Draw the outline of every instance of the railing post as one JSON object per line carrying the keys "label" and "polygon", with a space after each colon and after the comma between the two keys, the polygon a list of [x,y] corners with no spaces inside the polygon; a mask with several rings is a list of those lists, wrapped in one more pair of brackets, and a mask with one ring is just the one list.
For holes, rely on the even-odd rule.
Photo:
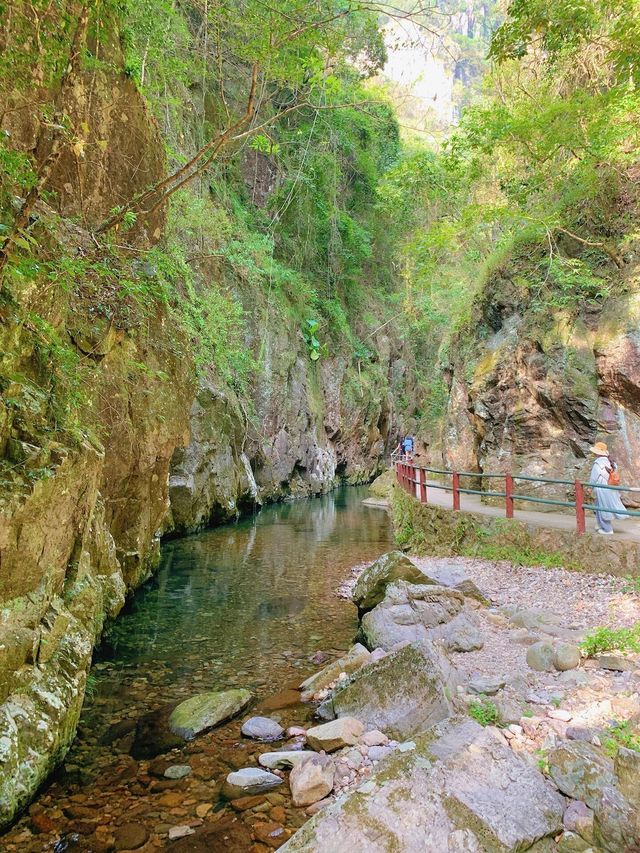
{"label": "railing post", "polygon": [[581,535],[585,533],[586,529],[584,502],[584,489],[583,484],[577,480],[575,482],[575,498],[576,518],[577,534]]}
{"label": "railing post", "polygon": [[426,475],[426,471],[422,468],[420,468],[419,480],[420,482],[420,499],[419,497],[421,503],[427,503],[427,494]]}
{"label": "railing post", "polygon": [[453,510],[460,510],[460,477],[458,472],[452,472],[452,490],[453,506]]}
{"label": "railing post", "polygon": [[507,519],[513,519],[514,515],[513,481],[513,476],[509,473],[505,475],[506,515]]}

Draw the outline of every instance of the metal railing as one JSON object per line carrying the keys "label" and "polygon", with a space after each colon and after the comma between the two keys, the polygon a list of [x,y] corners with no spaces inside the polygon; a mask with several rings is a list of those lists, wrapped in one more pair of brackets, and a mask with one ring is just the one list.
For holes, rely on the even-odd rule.
{"label": "metal railing", "polygon": [[[396,461],[396,475],[399,484],[422,503],[428,504],[428,488],[452,492],[452,510],[460,510],[460,496],[465,494],[486,497],[505,498],[505,514],[507,518],[514,519],[515,501],[574,509],[576,519],[576,532],[583,535],[586,530],[585,510],[608,512],[613,512],[608,508],[585,502],[585,488],[594,488],[593,484],[576,480],[542,478],[506,473],[493,473],[456,471],[419,466],[410,461]],[[575,501],[565,501],[515,493],[514,486],[519,481],[541,484],[564,485],[572,487],[575,495]],[[491,479],[504,481],[504,491],[463,488],[460,484],[461,478]],[[597,484],[598,489],[622,492],[639,492],[639,487],[601,485]],[[451,484],[440,484],[426,479],[428,474],[451,477]],[[615,510],[616,515],[640,517],[640,511],[625,510]]]}

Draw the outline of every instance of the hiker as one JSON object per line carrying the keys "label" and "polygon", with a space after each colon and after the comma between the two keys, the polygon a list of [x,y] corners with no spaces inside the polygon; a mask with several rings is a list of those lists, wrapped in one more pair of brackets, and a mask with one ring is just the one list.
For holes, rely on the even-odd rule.
{"label": "hiker", "polygon": [[406,435],[402,442],[403,457],[408,460],[412,459],[413,455],[414,447],[414,440],[412,436]]}
{"label": "hiker", "polygon": [[620,499],[618,492],[607,489],[598,488],[597,485],[609,485],[611,475],[617,471],[617,464],[611,460],[607,446],[604,442],[598,442],[589,449],[596,457],[593,464],[588,484],[594,486],[595,504],[603,509],[596,510],[597,533],[605,535],[613,535],[613,529],[612,522],[613,518],[623,519],[627,516],[618,512],[626,510]]}

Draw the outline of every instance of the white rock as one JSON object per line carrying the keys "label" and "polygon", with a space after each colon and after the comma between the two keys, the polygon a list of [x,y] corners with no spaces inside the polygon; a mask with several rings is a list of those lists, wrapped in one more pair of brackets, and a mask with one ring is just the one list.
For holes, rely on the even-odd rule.
{"label": "white rock", "polygon": [[168,832],[168,836],[170,840],[174,840],[194,834],[195,830],[191,827],[187,825],[179,825],[170,828]]}

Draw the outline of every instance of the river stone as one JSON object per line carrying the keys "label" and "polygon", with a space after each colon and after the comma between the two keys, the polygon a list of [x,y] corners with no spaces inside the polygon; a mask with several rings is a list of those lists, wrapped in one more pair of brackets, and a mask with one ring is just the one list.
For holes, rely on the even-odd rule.
{"label": "river stone", "polygon": [[258,759],[260,765],[269,769],[289,769],[299,764],[307,758],[316,754],[308,750],[287,750],[285,751],[278,751],[261,754]]}
{"label": "river stone", "polygon": [[232,800],[269,791],[281,784],[283,780],[277,775],[259,768],[244,768],[228,774],[223,785],[223,794],[228,799]]}
{"label": "river stone", "polygon": [[540,641],[530,646],[527,650],[526,661],[529,667],[537,671],[543,671],[550,672],[555,670],[554,666],[555,650],[553,644],[547,641]]}
{"label": "river stone", "polygon": [[188,765],[171,765],[164,770],[163,776],[169,779],[181,779],[191,774],[192,768]]}
{"label": "river stone", "polygon": [[332,697],[318,708],[337,717],[353,716],[362,721],[367,729],[377,729],[391,737],[403,740],[449,716],[451,709],[449,698],[455,690],[454,673],[444,654],[437,651],[434,646],[418,647],[407,645],[377,662],[369,665],[356,674],[343,686],[338,687]]}
{"label": "river stone", "polygon": [[558,642],[555,646],[553,662],[555,669],[562,672],[574,669],[579,666],[581,658],[580,648],[574,644],[563,642]]}
{"label": "river stone", "polygon": [[549,786],[540,772],[510,749],[496,729],[482,727],[473,721],[451,721],[416,737],[414,748],[405,752],[395,751],[374,772],[367,783],[326,807],[302,827],[280,850],[284,853],[384,853],[391,851],[443,851],[507,853],[528,850],[538,841],[561,831],[564,799]]}
{"label": "river stone", "polygon": [[604,788],[615,784],[615,777],[613,771],[613,762],[592,744],[581,741],[567,741],[550,751],[547,757],[550,775],[561,792],[574,799],[583,801],[593,809],[597,806]]}
{"label": "river stone", "polygon": [[314,749],[319,751],[332,752],[338,749],[356,744],[364,731],[364,726],[359,720],[348,715],[343,717],[309,729],[307,733],[307,744]]}
{"label": "river stone", "polygon": [[265,742],[280,740],[284,735],[285,731],[278,723],[271,719],[266,717],[255,716],[250,718],[244,722],[241,728],[241,734],[247,737]]}
{"label": "river stone", "polygon": [[294,806],[299,807],[308,806],[325,798],[333,790],[335,767],[335,762],[327,755],[313,754],[313,756],[294,766],[290,773],[289,782]]}
{"label": "river stone", "polygon": [[169,721],[169,728],[173,733],[182,737],[186,740],[191,740],[199,734],[212,728],[238,714],[251,702],[252,695],[249,691],[242,689],[234,689],[229,691],[205,693],[194,696],[178,705],[171,714]]}
{"label": "river stone", "polygon": [[326,666],[321,670],[308,678],[300,685],[301,694],[300,698],[302,702],[309,701],[319,691],[337,680],[342,672],[350,674],[358,669],[370,660],[371,654],[362,644],[357,643],[342,657]]}
{"label": "river stone", "polygon": [[388,586],[384,600],[362,618],[361,631],[367,645],[371,648],[380,647],[388,651],[399,642],[408,642],[418,645],[429,644],[433,639],[438,639],[472,623],[475,614],[463,612],[464,596],[459,591],[437,585],[422,585],[410,584],[404,581],[398,581]]}
{"label": "river stone", "polygon": [[473,625],[468,623],[461,623],[457,620],[457,624],[450,626],[443,635],[442,639],[444,646],[448,651],[462,653],[481,649],[484,644],[484,640],[480,630]]}
{"label": "river stone", "polygon": [[434,583],[419,568],[400,551],[393,551],[382,556],[364,571],[358,579],[353,591],[352,597],[361,612],[369,611],[383,600],[388,586],[395,581],[403,580],[413,584],[427,584]]}
{"label": "river stone", "polygon": [[493,695],[505,687],[506,682],[505,678],[494,677],[490,676],[478,676],[470,681],[467,686],[467,690],[472,693],[487,695]]}

